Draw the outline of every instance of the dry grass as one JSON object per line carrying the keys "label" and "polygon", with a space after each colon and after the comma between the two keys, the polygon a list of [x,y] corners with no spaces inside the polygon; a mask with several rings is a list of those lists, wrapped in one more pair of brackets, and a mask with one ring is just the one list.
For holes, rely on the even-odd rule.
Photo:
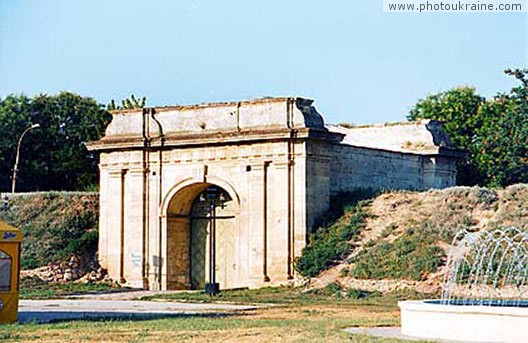
{"label": "dry grass", "polygon": [[448,252],[454,234],[461,229],[472,231],[484,230],[512,226],[528,229],[528,184],[516,184],[503,189],[489,189],[478,187],[454,187],[441,190],[432,190],[425,192],[401,191],[388,192],[375,197],[365,209],[370,215],[360,233],[359,241],[355,242],[358,248],[352,251],[348,260],[322,273],[312,284],[317,287],[323,287],[330,283],[337,282],[346,287],[375,291],[387,292],[411,288],[420,292],[431,293],[439,293],[445,270],[441,267],[436,272],[430,273],[425,282],[415,282],[411,280],[360,280],[349,277],[347,271],[354,268],[350,260],[362,251],[383,242],[393,242],[404,234],[408,229],[412,229],[420,235],[437,238],[436,245]]}
{"label": "dry grass", "polygon": [[499,226],[515,226],[523,228],[528,226],[528,184],[519,184],[510,186],[504,189],[496,190],[477,187],[455,187],[442,190],[434,190],[426,192],[394,192],[381,195],[373,201],[370,210],[373,216],[367,222],[362,238],[363,242],[380,237],[388,233],[389,240],[401,234],[405,229],[413,227],[422,230],[426,233],[433,231],[441,236],[445,242],[449,242],[454,233],[459,229],[479,230],[493,228]]}
{"label": "dry grass", "polygon": [[399,326],[399,312],[396,301],[404,299],[417,298],[424,295],[414,293],[366,294],[362,297],[347,296],[329,290],[322,292],[313,292],[304,288],[279,287],[248,290],[236,290],[224,291],[215,297],[210,297],[201,292],[189,292],[165,293],[143,298],[147,300],[168,301],[208,302],[215,301],[244,304],[261,304],[260,308],[256,310],[211,314],[184,315],[176,317],[152,319],[131,319],[91,321],[74,320],[48,324],[28,324],[0,325],[0,343],[26,342],[51,342],[55,343],[78,342],[140,343],[147,342],[338,342],[397,342],[397,340],[382,339],[361,335],[353,335],[343,332],[343,328],[363,326]]}
{"label": "dry grass", "polygon": [[293,342],[388,342],[395,341],[345,333],[341,329],[354,326],[376,326],[399,325],[399,312],[393,307],[342,305],[336,302],[335,304],[317,305],[288,305],[261,309],[222,317],[208,317],[196,316],[147,320],[104,321],[97,322],[78,321],[50,324],[5,325],[0,327],[0,341],[5,342],[52,342],[56,343],[71,342],[107,342],[111,343],[126,342]]}

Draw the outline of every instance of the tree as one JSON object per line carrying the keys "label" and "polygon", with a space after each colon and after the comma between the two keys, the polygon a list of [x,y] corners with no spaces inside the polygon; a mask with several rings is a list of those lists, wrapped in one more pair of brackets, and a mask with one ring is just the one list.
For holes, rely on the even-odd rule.
{"label": "tree", "polygon": [[521,182],[528,182],[528,70],[517,69],[515,70],[506,70],[505,73],[518,79],[522,84],[513,88],[509,94],[499,94],[493,99],[488,101],[479,108],[479,116],[482,120],[482,125],[474,142],[475,160],[484,177],[484,182],[492,186],[504,186]]}
{"label": "tree", "polygon": [[431,96],[419,101],[407,117],[411,120],[425,118],[445,121],[445,128],[455,145],[469,151],[470,155],[467,163],[459,165],[458,176],[458,184],[475,184],[491,186],[506,186],[514,183],[528,182],[528,70],[517,69],[504,71],[508,75],[513,76],[522,83],[507,94],[498,94],[492,99],[486,100],[476,94],[473,88],[468,87],[458,88]]}
{"label": "tree", "polygon": [[109,111],[124,109],[140,109],[145,107],[146,105],[146,97],[142,97],[141,99],[136,98],[134,94],[133,93],[130,97],[121,101],[122,106],[116,105],[115,99],[112,99],[110,103],[106,106]]}
{"label": "tree", "polygon": [[[469,151],[471,155],[473,151],[473,142],[482,123],[482,119],[478,113],[479,107],[485,102],[485,98],[477,94],[474,87],[458,87],[447,91],[427,96],[425,99],[420,99],[417,103],[411,110],[408,116],[408,120],[433,119],[443,121],[445,129],[455,147]],[[480,183],[482,180],[479,169],[474,162],[472,154],[468,160],[458,162],[457,184],[472,185]]]}
{"label": "tree", "polygon": [[67,92],[63,92],[54,96],[44,94],[29,98],[23,95],[9,95],[4,99],[0,99],[0,176],[0,191],[8,191],[15,155],[16,143],[19,136],[25,128],[35,123],[40,123],[40,128],[32,131],[24,139],[20,153],[19,176],[17,182],[17,191],[54,190],[80,190],[91,188],[97,184],[97,161],[94,154],[87,152],[84,142],[100,139],[111,118],[108,112],[99,104],[95,100]]}

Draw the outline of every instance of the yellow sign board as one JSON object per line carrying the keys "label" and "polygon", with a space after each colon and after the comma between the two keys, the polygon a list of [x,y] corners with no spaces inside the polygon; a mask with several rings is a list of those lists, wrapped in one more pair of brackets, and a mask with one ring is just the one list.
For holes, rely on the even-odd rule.
{"label": "yellow sign board", "polygon": [[20,245],[22,241],[22,235],[21,231],[4,223],[0,222],[0,323],[12,323],[17,321],[18,315],[19,287]]}

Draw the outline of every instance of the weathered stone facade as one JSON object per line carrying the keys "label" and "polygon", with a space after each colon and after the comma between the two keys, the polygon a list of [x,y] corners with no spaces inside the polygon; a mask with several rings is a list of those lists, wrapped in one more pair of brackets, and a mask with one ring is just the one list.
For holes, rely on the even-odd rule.
{"label": "weathered stone facade", "polygon": [[[322,118],[312,105],[312,101],[300,98],[267,98],[251,101],[133,110],[116,111],[103,139],[88,146],[100,152],[100,226],[99,259],[112,278],[128,286],[155,289],[184,289],[201,288],[204,282],[209,282],[213,258],[215,277],[221,288],[255,287],[286,282],[294,276],[293,262],[306,244],[307,236],[317,219],[327,211],[331,194],[359,187],[414,189],[440,188],[453,185],[455,181],[455,160],[463,155],[451,148],[438,123],[429,122],[347,129],[342,127],[326,126]],[[222,196],[213,209],[207,195],[213,185]],[[214,239],[209,235],[215,227]]]}

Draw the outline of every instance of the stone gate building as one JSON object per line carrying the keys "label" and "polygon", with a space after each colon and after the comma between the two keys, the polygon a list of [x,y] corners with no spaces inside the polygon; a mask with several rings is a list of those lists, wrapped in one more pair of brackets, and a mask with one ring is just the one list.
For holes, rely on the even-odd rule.
{"label": "stone gate building", "polygon": [[99,260],[112,278],[128,286],[155,289],[199,289],[212,280],[219,282],[221,288],[255,287],[283,283],[294,277],[294,262],[305,245],[308,234],[328,208],[331,195],[361,187],[396,189],[417,189],[440,188],[455,185],[455,160],[463,155],[451,147],[438,121],[349,128],[327,125],[310,100],[299,98],[266,98],[250,101],[116,111],[103,139],[88,145],[100,153],[100,217]]}

